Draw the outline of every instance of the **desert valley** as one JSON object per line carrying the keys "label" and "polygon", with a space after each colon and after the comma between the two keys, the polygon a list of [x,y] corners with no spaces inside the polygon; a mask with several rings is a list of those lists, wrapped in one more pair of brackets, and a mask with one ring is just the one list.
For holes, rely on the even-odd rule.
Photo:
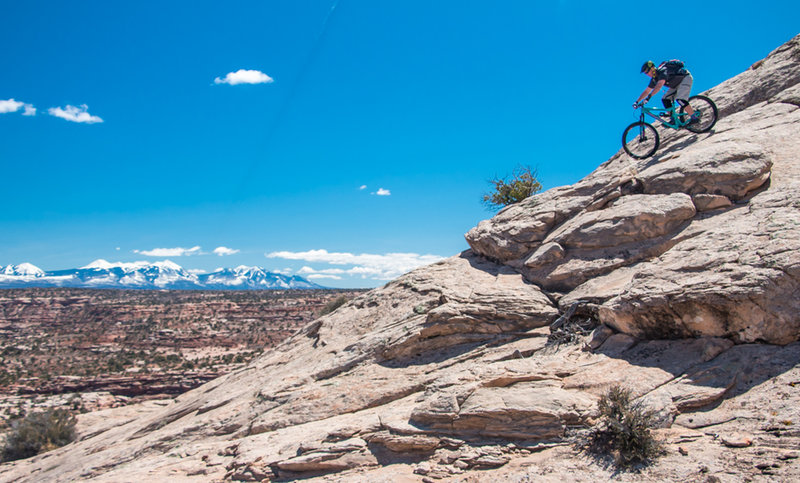
{"label": "desert valley", "polygon": [[27,412],[50,407],[66,407],[83,413],[147,400],[171,398],[242,366],[258,355],[272,348],[324,311],[326,304],[355,297],[361,291],[333,290],[202,291],[103,290],[58,288],[0,289],[0,412],[3,429]]}

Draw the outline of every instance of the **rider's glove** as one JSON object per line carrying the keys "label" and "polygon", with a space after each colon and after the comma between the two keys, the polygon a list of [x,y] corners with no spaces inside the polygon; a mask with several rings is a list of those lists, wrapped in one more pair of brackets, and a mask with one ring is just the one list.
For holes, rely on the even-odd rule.
{"label": "rider's glove", "polygon": [[639,102],[635,102],[632,107],[635,109],[638,109],[640,107],[640,103]]}

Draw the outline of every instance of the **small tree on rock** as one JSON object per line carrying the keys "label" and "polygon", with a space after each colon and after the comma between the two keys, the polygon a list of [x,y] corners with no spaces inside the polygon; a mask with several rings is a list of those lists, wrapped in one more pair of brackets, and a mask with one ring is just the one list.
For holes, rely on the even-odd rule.
{"label": "small tree on rock", "polygon": [[518,166],[509,178],[495,178],[489,181],[492,186],[492,191],[484,195],[482,199],[484,205],[489,209],[495,210],[511,204],[519,202],[539,192],[543,188],[537,178],[537,172],[529,166]]}

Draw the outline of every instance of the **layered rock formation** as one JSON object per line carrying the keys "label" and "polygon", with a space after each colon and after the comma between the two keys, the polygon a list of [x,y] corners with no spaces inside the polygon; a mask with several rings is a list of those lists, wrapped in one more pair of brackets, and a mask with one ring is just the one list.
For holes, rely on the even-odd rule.
{"label": "layered rock formation", "polygon": [[549,191],[509,207],[470,231],[466,238],[475,252],[519,270],[527,280],[558,295],[561,311],[580,299],[591,303],[588,309],[612,328],[638,337],[657,338],[716,336],[743,342],[789,343],[800,338],[800,270],[800,229],[797,203],[800,186],[797,158],[800,148],[797,113],[800,80],[798,40],[794,39],[746,72],[707,92],[718,103],[722,118],[711,134],[667,133],[662,151],[652,160],[635,162],[620,152],[576,185]]}
{"label": "layered rock formation", "polygon": [[310,325],[250,365],[184,394],[165,408],[143,408],[137,417],[111,410],[82,423],[83,440],[29,461],[0,466],[1,480],[118,480],[185,478],[249,481],[313,478],[329,481],[511,480],[593,480],[612,477],[613,469],[575,449],[573,435],[594,424],[598,397],[612,384],[625,384],[639,400],[657,411],[667,455],[631,479],[721,481],[767,478],[799,479],[800,407],[800,329],[798,289],[800,285],[800,139],[800,35],[745,72],[710,91],[723,115],[713,132],[701,135],[682,132],[667,134],[658,158],[636,162],[618,153],[580,183],[548,191],[504,210],[466,234],[472,250],[413,272],[356,299]]}

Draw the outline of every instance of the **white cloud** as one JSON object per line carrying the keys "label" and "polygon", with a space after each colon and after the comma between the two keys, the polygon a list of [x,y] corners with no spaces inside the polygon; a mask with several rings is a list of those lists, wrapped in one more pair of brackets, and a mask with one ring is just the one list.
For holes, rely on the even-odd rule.
{"label": "white cloud", "polygon": [[183,248],[179,247],[173,248],[155,248],[151,250],[133,250],[135,253],[150,256],[162,257],[179,256],[185,256],[198,255],[202,254],[200,245],[190,248]]}
{"label": "white cloud", "polygon": [[342,277],[334,275],[318,274],[312,274],[305,277],[310,280],[319,279],[325,279],[342,280]]}
{"label": "white cloud", "polygon": [[0,100],[0,113],[6,113],[15,112],[19,110],[19,109],[23,107],[24,103],[16,101],[12,98],[7,100]]}
{"label": "white cloud", "polygon": [[350,268],[330,268],[316,269],[305,265],[297,272],[306,275],[319,277],[323,275],[331,277],[345,275],[378,280],[390,280],[421,266],[437,262],[444,258],[436,255],[422,255],[414,253],[360,254],[329,252],[323,249],[303,252],[277,251],[265,255],[269,258],[279,258],[291,260],[301,260],[312,263],[321,263],[331,265],[337,265],[350,266]]}
{"label": "white cloud", "polygon": [[5,113],[9,113],[16,112],[21,109],[24,109],[23,115],[28,116],[32,116],[36,114],[36,108],[30,104],[17,101],[12,98],[7,100],[0,100],[0,114]]}
{"label": "white cloud", "polygon": [[88,114],[88,106],[84,104],[79,107],[68,105],[62,109],[61,107],[51,108],[48,111],[50,115],[64,119],[72,122],[93,124],[94,123],[100,123],[105,122],[100,117]]}
{"label": "white cloud", "polygon": [[228,73],[223,79],[218,77],[214,79],[215,84],[227,84],[231,85],[246,84],[253,84],[272,83],[274,80],[269,76],[257,70],[249,70],[241,69],[237,71]]}
{"label": "white cloud", "polygon": [[361,185],[359,188],[359,190],[365,190],[367,187],[367,185]]}
{"label": "white cloud", "polygon": [[240,250],[236,249],[233,249],[222,246],[221,246],[214,249],[213,253],[219,256],[233,255],[234,254],[239,253]]}
{"label": "white cloud", "polygon": [[305,274],[328,275],[339,275],[348,273],[348,271],[341,269],[327,269],[317,270],[307,266],[303,266],[300,270],[297,271],[298,274]]}
{"label": "white cloud", "polygon": [[390,196],[391,194],[390,190],[382,188],[379,188],[377,192],[374,192],[370,194],[381,196]]}

